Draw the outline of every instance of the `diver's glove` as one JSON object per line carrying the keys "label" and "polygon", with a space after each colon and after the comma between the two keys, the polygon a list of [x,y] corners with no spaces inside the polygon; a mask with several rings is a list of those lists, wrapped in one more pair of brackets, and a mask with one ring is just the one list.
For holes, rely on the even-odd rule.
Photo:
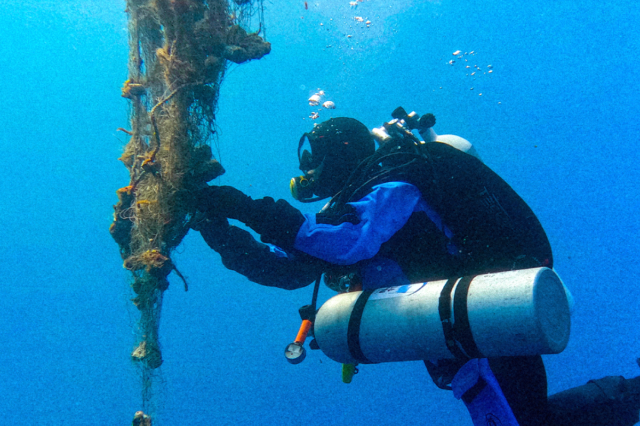
{"label": "diver's glove", "polygon": [[216,219],[212,219],[202,222],[200,232],[206,243],[219,254],[224,266],[245,276],[251,281],[262,285],[291,290],[306,286],[314,281],[323,269],[323,263],[303,253],[293,250],[289,254],[279,249],[273,250],[268,245],[257,242],[249,231],[228,224],[227,219],[220,216]]}
{"label": "diver's glove", "polygon": [[209,216],[202,219],[192,228],[201,233],[206,243],[217,252],[219,252],[229,243],[231,227],[226,218],[222,216]]}
{"label": "diver's glove", "polygon": [[273,244],[285,250],[292,249],[298,232],[305,219],[301,212],[283,200],[275,200],[270,197],[254,200],[240,191],[230,186],[210,186],[201,191],[198,197],[198,210],[206,212],[209,217],[219,216],[239,220],[261,235],[261,242]]}
{"label": "diver's glove", "polygon": [[197,209],[202,212],[206,212],[207,216],[212,218],[219,216],[227,218],[234,211],[238,209],[251,198],[240,191],[230,186],[208,186],[197,193]]}

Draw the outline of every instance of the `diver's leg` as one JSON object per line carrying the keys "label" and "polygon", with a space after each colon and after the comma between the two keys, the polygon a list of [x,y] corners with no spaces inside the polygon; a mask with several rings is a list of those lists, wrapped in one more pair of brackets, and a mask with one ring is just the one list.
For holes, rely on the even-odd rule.
{"label": "diver's leg", "polygon": [[505,397],[497,380],[490,367],[488,359],[471,359],[461,368],[452,380],[451,386],[455,397],[462,400],[467,408],[475,426],[499,425],[506,426],[520,426],[508,402]]}
{"label": "diver's leg", "polygon": [[[444,389],[454,388],[454,394],[462,394],[462,398],[467,406],[474,421],[480,421],[493,410],[503,410],[501,399],[507,405],[520,426],[543,426],[546,416],[547,386],[545,367],[540,356],[528,357],[504,357],[488,359],[488,372],[481,373],[482,367],[478,364],[478,371],[475,375],[470,365],[480,360],[471,360],[467,366],[464,361],[454,360],[447,360],[436,363],[429,361],[424,361],[435,384]],[[491,376],[495,379],[495,385],[491,383]],[[481,396],[478,400],[473,401],[477,396]],[[481,410],[488,410],[484,415]]]}
{"label": "diver's leg", "polygon": [[548,404],[549,417],[547,422],[549,425],[566,426],[629,426],[636,424],[639,420],[640,402],[640,376],[633,379],[625,379],[620,376],[611,376],[600,379],[589,381],[587,384],[558,393],[549,397]]}
{"label": "diver's leg", "polygon": [[451,382],[462,366],[467,362],[466,360],[450,359],[444,359],[440,360],[425,360],[424,362],[428,372],[436,386],[445,390],[451,390]]}
{"label": "diver's leg", "polygon": [[522,356],[520,357],[501,357],[489,359],[489,364],[494,375],[520,426],[543,426],[546,415],[547,395],[547,381],[545,368],[541,356]]}

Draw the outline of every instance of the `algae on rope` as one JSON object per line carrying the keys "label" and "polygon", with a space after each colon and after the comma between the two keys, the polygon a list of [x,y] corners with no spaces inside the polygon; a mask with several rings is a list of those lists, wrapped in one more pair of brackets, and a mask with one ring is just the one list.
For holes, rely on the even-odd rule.
{"label": "algae on rope", "polygon": [[133,360],[139,361],[146,372],[159,367],[163,362],[158,335],[163,292],[169,287],[168,275],[174,271],[186,282],[171,260],[172,251],[178,246],[189,230],[195,215],[194,193],[225,171],[212,154],[211,144],[216,138],[215,115],[220,86],[229,61],[239,63],[260,58],[270,52],[270,45],[256,32],[247,32],[251,20],[257,13],[262,30],[262,0],[127,0],[129,43],[128,79],[123,83],[122,96],[130,100],[130,130],[122,129],[130,138],[120,159],[129,170],[130,180],[128,185],[116,191],[118,197],[110,232],[120,249],[125,268],[132,272],[133,302],[140,312],[138,327],[139,341],[132,354]]}

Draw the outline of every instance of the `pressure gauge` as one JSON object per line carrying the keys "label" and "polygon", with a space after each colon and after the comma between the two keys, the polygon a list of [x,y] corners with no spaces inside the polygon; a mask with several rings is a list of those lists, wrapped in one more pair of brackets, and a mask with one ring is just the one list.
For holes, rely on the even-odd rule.
{"label": "pressure gauge", "polygon": [[298,364],[302,362],[306,357],[306,353],[305,348],[300,344],[295,342],[288,345],[285,350],[285,356],[290,364]]}

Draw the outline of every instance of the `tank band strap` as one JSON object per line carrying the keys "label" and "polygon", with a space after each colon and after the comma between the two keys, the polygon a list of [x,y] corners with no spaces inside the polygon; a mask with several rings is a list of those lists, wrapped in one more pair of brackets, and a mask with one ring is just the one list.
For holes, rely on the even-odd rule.
{"label": "tank band strap", "polygon": [[349,351],[352,357],[362,364],[371,364],[375,363],[366,358],[360,346],[360,328],[363,311],[368,300],[374,290],[367,290],[362,292],[356,301],[349,319],[347,335]]}
{"label": "tank band strap", "polygon": [[454,299],[454,334],[455,338],[462,347],[465,353],[471,358],[484,358],[484,356],[479,350],[473,337],[469,322],[468,309],[468,293],[471,282],[475,276],[469,276],[461,278],[456,288]]}
{"label": "tank band strap", "polygon": [[444,334],[446,346],[449,350],[457,359],[464,360],[470,359],[461,350],[456,343],[453,325],[452,323],[451,300],[451,293],[454,286],[458,279],[459,278],[451,278],[446,281],[439,298],[439,304],[438,308]]}
{"label": "tank band strap", "polygon": [[[467,306],[467,297],[470,284],[475,276],[467,276],[459,279],[455,278],[448,279],[441,292],[439,299],[439,314],[443,329],[446,344],[448,349],[457,359],[466,360],[483,357],[474,340],[470,329]],[[452,322],[452,311],[451,307],[452,295],[452,289],[458,281],[455,294],[453,297],[453,314],[455,321]]]}

